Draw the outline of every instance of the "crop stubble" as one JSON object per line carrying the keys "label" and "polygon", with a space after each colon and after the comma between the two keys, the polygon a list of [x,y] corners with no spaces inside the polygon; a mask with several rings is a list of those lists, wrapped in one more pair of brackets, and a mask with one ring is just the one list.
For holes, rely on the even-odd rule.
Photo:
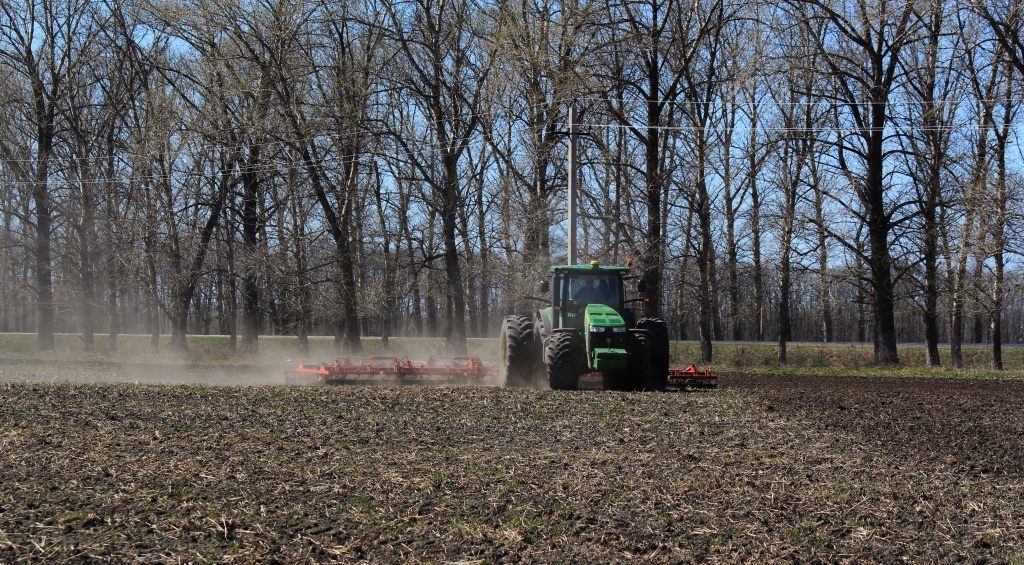
{"label": "crop stubble", "polygon": [[668,394],[572,393],[478,387],[223,387],[108,384],[0,383],[0,562],[105,560],[146,562],[193,561],[448,561],[539,562],[868,560],[953,562],[982,559],[1013,562],[1024,560],[1024,472],[1020,417],[1023,383],[916,380],[733,376],[718,391]]}

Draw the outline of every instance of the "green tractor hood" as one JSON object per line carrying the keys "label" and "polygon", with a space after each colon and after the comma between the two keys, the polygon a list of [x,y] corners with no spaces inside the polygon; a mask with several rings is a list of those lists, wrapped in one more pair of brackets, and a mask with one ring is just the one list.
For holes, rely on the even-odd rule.
{"label": "green tractor hood", "polygon": [[619,313],[609,306],[597,304],[591,304],[586,307],[585,314],[585,324],[586,348],[588,352],[588,364],[590,369],[594,371],[622,370],[628,368],[628,353],[626,347],[628,336],[625,321]]}

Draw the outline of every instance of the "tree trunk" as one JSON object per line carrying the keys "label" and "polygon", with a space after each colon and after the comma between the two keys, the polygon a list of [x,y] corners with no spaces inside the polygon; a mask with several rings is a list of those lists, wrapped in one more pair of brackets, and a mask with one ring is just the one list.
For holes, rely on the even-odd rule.
{"label": "tree trunk", "polygon": [[990,309],[991,327],[991,365],[994,370],[1003,370],[1002,345],[1003,340],[1002,329],[1002,319],[1004,307],[1005,261],[1006,239],[1006,223],[1008,198],[1007,194],[1008,174],[1006,159],[1006,151],[1013,124],[1014,92],[1011,68],[1007,68],[1006,89],[1004,95],[1003,121],[1000,130],[996,132],[995,158],[996,162],[996,188],[993,224],[992,228],[994,268],[993,274],[992,304]]}
{"label": "tree trunk", "polygon": [[941,195],[941,163],[933,160],[933,165],[928,183],[923,211],[924,231],[924,243],[922,252],[925,272],[924,307],[923,317],[926,351],[926,366],[931,367],[940,367],[938,343],[939,338],[938,325],[938,304],[939,298],[938,275],[938,208]]}
{"label": "tree trunk", "polygon": [[[550,155],[549,143],[542,137],[538,135],[535,144],[541,148],[536,151],[534,162],[533,184],[530,188],[526,221],[527,225],[524,244],[526,257],[536,257],[541,264],[551,263],[549,237],[550,221],[548,216],[549,178],[548,171]],[[535,117],[535,121],[541,119]]]}
{"label": "tree trunk", "polygon": [[147,324],[150,336],[150,346],[155,351],[159,351],[161,331],[160,324],[161,318],[155,256],[155,237],[148,236],[144,239],[146,256],[147,304]]}
{"label": "tree trunk", "polygon": [[45,105],[45,97],[41,90],[33,93],[36,98],[36,118],[39,122],[36,139],[37,147],[36,172],[33,184],[32,196],[35,206],[35,243],[33,248],[35,263],[35,285],[37,308],[37,343],[39,351],[49,351],[55,349],[54,330],[54,308],[52,284],[51,253],[52,222],[48,183],[49,165],[53,144],[53,121],[52,108],[47,112]]}
{"label": "tree trunk", "polygon": [[[755,324],[755,337],[758,342],[764,341],[765,337],[764,324],[764,313],[765,303],[764,280],[761,251],[761,230],[760,213],[761,199],[756,175],[748,173],[751,201],[751,228],[753,263],[753,275],[755,310],[756,319]],[[750,167],[754,166],[755,157],[751,157]]]}
{"label": "tree trunk", "polygon": [[106,156],[105,176],[107,180],[105,187],[107,198],[105,209],[104,226],[107,240],[105,262],[106,271],[108,320],[108,349],[115,353],[118,349],[118,340],[122,325],[121,317],[118,307],[119,300],[118,287],[122,277],[119,261],[122,249],[117,228],[117,217],[120,210],[120,203],[113,182],[115,171],[114,161],[115,153],[114,137],[115,129],[112,124],[107,133],[106,146],[107,151]]}
{"label": "tree trunk", "polygon": [[792,331],[791,313],[791,275],[789,266],[790,256],[789,246],[784,245],[780,262],[780,278],[779,315],[778,354],[778,361],[782,366],[788,363],[787,351],[787,344],[790,340]]}
{"label": "tree trunk", "polygon": [[118,351],[119,334],[121,330],[121,321],[118,306],[119,301],[118,290],[118,284],[120,280],[120,272],[117,264],[118,260],[115,253],[111,250],[108,250],[108,255],[106,264],[107,268],[107,296],[108,318],[108,347],[111,352]]}
{"label": "tree trunk", "polygon": [[485,176],[480,174],[477,183],[477,239],[480,250],[479,254],[480,268],[479,301],[480,337],[485,338],[490,337],[490,284],[491,286],[489,260],[487,218],[484,200]]}
{"label": "tree trunk", "polygon": [[937,203],[929,197],[924,220],[925,224],[924,260],[925,272],[925,301],[923,317],[925,335],[926,355],[926,366],[931,367],[937,367],[941,365],[939,354],[938,307],[939,294],[938,281],[938,228],[936,215]]}
{"label": "tree trunk", "polygon": [[707,364],[713,362],[713,335],[715,315],[714,309],[713,279],[714,274],[713,263],[714,259],[711,217],[711,205],[706,180],[706,146],[703,139],[703,129],[698,134],[697,148],[696,185],[696,211],[700,241],[698,248],[697,259],[699,275],[698,301],[699,305],[699,335],[701,347],[701,362]]}
{"label": "tree trunk", "polygon": [[975,147],[971,183],[968,188],[965,203],[966,209],[962,235],[951,286],[950,343],[951,364],[953,368],[962,368],[964,363],[962,351],[962,344],[964,340],[965,312],[967,285],[968,262],[973,249],[980,196],[984,193],[987,182],[989,132],[992,121],[991,114],[991,105],[983,101],[982,114],[979,124],[978,138]]}
{"label": "tree trunk", "polygon": [[[335,322],[337,330],[335,342],[344,353],[355,354],[362,352],[359,325],[353,261],[350,237],[351,213],[356,167],[353,155],[349,154],[345,160],[344,183],[349,191],[342,195],[340,214],[336,213],[324,185],[319,157],[315,154],[315,147],[303,141],[299,148],[304,166],[312,184],[317,201],[324,214],[328,230],[334,242],[338,268],[337,289],[339,293],[339,315]],[[303,131],[298,125],[299,118],[292,115],[294,132]]]}
{"label": "tree trunk", "polygon": [[736,232],[737,208],[736,199],[742,201],[743,195],[734,191],[733,186],[732,160],[731,156],[732,144],[732,132],[736,125],[736,115],[738,104],[734,100],[728,105],[729,111],[723,110],[723,118],[727,124],[723,138],[724,153],[722,157],[722,179],[724,195],[726,230],[727,276],[727,292],[729,301],[728,328],[729,340],[738,341],[742,339],[742,323],[740,311],[740,303],[741,297],[739,283],[738,246]]}
{"label": "tree trunk", "polygon": [[780,254],[779,275],[780,279],[779,294],[779,311],[778,360],[783,366],[788,362],[787,345],[792,335],[792,310],[791,305],[792,283],[792,268],[791,259],[792,255],[794,227],[796,219],[797,190],[803,164],[803,147],[790,149],[794,143],[799,143],[799,140],[786,139],[781,162],[784,168],[783,177],[783,191],[784,205],[780,238]]}
{"label": "tree trunk", "polygon": [[80,223],[78,227],[79,245],[80,285],[81,296],[82,336],[84,350],[89,353],[95,349],[96,304],[97,304],[93,242],[95,238],[95,210],[96,204],[91,186],[92,179],[88,172],[88,167],[83,164],[80,168],[80,179],[79,188],[82,207],[82,214]]}
{"label": "tree trunk", "polygon": [[[374,174],[375,200],[378,221],[381,227],[383,256],[383,294],[384,302],[381,315],[382,319],[381,338],[382,346],[385,350],[389,350],[389,341],[392,331],[391,327],[396,299],[394,275],[395,268],[392,256],[392,237],[387,225],[388,214],[385,209],[382,176],[375,161],[373,167]],[[400,253],[399,248],[395,251]]]}
{"label": "tree trunk", "polygon": [[824,212],[824,190],[821,185],[816,161],[812,158],[809,163],[814,193],[814,203],[819,283],[818,295],[820,306],[821,330],[821,338],[824,343],[830,343],[834,341],[834,329],[832,309],[832,298],[829,290],[830,286],[829,274],[828,233],[826,228]]}
{"label": "tree trunk", "polygon": [[[438,299],[439,293],[437,288],[436,279],[433,272],[433,265],[428,263],[425,266],[425,292],[426,326],[428,337],[441,337],[439,326],[438,313]],[[429,254],[435,254],[435,245],[436,229],[429,229],[427,236],[427,245],[426,249]],[[428,225],[433,226],[437,226],[437,213],[436,208],[432,208]]]}
{"label": "tree trunk", "polygon": [[413,237],[409,224],[409,192],[400,189],[400,207],[399,214],[401,231],[405,240],[409,263],[406,267],[408,271],[411,288],[410,293],[413,335],[417,337],[423,337],[423,314],[422,299],[420,291],[421,277],[421,271],[415,262],[416,254]]}
{"label": "tree trunk", "polygon": [[[647,288],[645,295],[649,300],[643,302],[645,316],[660,316],[661,306],[662,269],[664,240],[661,205],[663,160],[660,151],[660,117],[663,101],[652,99],[647,102],[647,127],[645,142],[645,198],[647,227],[641,254],[642,276]],[[659,82],[658,52],[654,51],[651,53],[652,61],[649,67],[649,92],[660,93]]]}
{"label": "tree trunk", "polygon": [[339,266],[341,271],[342,299],[340,306],[342,310],[344,334],[343,339],[343,350],[349,353],[361,353],[362,349],[359,322],[359,315],[355,269],[355,258],[351,248],[352,244],[351,237],[353,209],[358,179],[356,174],[358,166],[356,152],[351,152],[346,159],[346,163],[349,170],[346,175],[346,192],[342,207],[340,231],[344,242],[344,247],[338,246],[339,256]]}
{"label": "tree trunk", "polygon": [[292,192],[291,203],[291,210],[293,241],[293,255],[295,262],[295,281],[298,304],[298,319],[296,323],[296,332],[300,347],[304,354],[309,352],[310,309],[311,293],[309,277],[307,270],[305,246],[306,248],[305,215],[300,216],[299,210],[304,208],[300,205],[300,196],[296,179],[290,179],[290,188]]}
{"label": "tree trunk", "polygon": [[689,286],[691,282],[689,278],[689,271],[690,255],[689,250],[693,248],[693,220],[695,213],[694,206],[689,206],[687,212],[687,217],[684,232],[684,242],[683,249],[688,251],[683,256],[679,270],[676,291],[676,309],[675,313],[677,317],[678,339],[684,341],[688,340],[688,320],[691,310],[688,306]]}
{"label": "tree trunk", "polygon": [[899,364],[895,323],[895,293],[888,239],[891,227],[884,200],[885,191],[883,149],[885,119],[885,103],[878,102],[872,116],[874,127],[870,135],[867,162],[867,183],[864,196],[867,212],[867,224],[870,254],[868,260],[874,294],[874,327],[876,339],[875,362],[883,364]]}
{"label": "tree trunk", "polygon": [[241,348],[243,352],[252,353],[258,351],[259,345],[258,341],[260,310],[258,236],[260,226],[259,209],[260,190],[259,171],[261,163],[259,146],[254,144],[249,147],[249,153],[242,170],[241,181],[243,191],[241,215],[243,268],[241,273],[242,285],[242,333]]}
{"label": "tree trunk", "polygon": [[479,337],[479,332],[476,301],[478,294],[476,286],[477,278],[473,271],[473,253],[470,245],[469,228],[469,208],[460,206],[458,228],[458,235],[465,244],[465,262],[469,271],[466,277],[466,300],[468,321],[467,326],[467,337]]}
{"label": "tree trunk", "polygon": [[457,236],[457,215],[461,201],[458,184],[457,158],[449,152],[442,155],[442,164],[444,176],[441,199],[442,207],[442,230],[446,279],[448,285],[449,297],[446,316],[449,326],[446,332],[446,349],[454,355],[465,355],[467,351],[466,316],[466,300],[458,251]]}
{"label": "tree trunk", "polygon": [[857,341],[864,344],[867,340],[867,293],[865,287],[865,268],[862,256],[861,249],[863,245],[860,230],[858,230],[857,241],[857,246],[858,250],[855,256],[856,296],[857,312]]}

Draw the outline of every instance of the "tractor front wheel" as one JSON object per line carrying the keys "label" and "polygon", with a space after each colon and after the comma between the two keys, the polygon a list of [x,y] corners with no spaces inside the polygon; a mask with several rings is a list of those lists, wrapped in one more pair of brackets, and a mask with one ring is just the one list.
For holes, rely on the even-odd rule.
{"label": "tractor front wheel", "polygon": [[565,332],[557,332],[549,336],[545,341],[545,362],[550,387],[554,390],[578,390],[579,376],[576,370],[574,355],[575,354],[572,334]]}
{"label": "tractor front wheel", "polygon": [[650,337],[646,331],[637,331],[632,334],[633,341],[629,355],[629,373],[631,378],[624,384],[628,387],[624,390],[639,391],[645,390],[648,382],[651,378],[651,372],[652,368],[651,359]]}
{"label": "tractor front wheel", "polygon": [[532,358],[534,354],[534,333],[532,320],[522,316],[507,316],[503,321],[500,340],[501,356],[501,373],[506,387],[524,387],[533,385],[536,360]]}

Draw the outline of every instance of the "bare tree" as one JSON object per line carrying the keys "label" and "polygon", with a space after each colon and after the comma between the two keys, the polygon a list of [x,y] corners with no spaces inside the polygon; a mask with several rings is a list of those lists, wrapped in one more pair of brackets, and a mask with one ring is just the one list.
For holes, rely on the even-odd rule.
{"label": "bare tree", "polygon": [[850,127],[852,132],[841,131],[837,141],[837,166],[850,181],[856,196],[863,206],[869,244],[867,262],[874,301],[875,361],[881,363],[899,363],[895,322],[895,287],[889,238],[901,206],[887,200],[886,162],[891,153],[885,145],[890,134],[890,100],[902,77],[899,72],[904,48],[918,39],[918,23],[914,13],[915,3],[909,0],[858,1],[852,4],[826,0],[793,0],[789,3],[799,12],[796,17],[805,22],[828,76],[829,90],[824,93],[837,107],[841,128]]}
{"label": "bare tree", "polygon": [[21,2],[0,2],[0,64],[24,81],[29,91],[22,101],[34,129],[33,152],[31,159],[31,192],[34,210],[33,270],[37,315],[38,346],[41,351],[54,349],[54,305],[52,263],[52,231],[54,203],[51,196],[51,164],[58,138],[60,114],[72,84],[72,78],[84,66],[96,36],[87,0],[26,0]]}
{"label": "bare tree", "polygon": [[730,37],[730,26],[737,14],[727,10],[724,3],[716,1],[703,5],[694,4],[687,13],[684,39],[677,40],[680,87],[682,91],[682,121],[684,128],[682,142],[689,150],[689,165],[693,172],[693,188],[684,191],[696,223],[697,236],[690,241],[698,272],[697,298],[699,315],[698,324],[702,363],[710,363],[713,359],[713,332],[717,318],[716,297],[717,283],[712,210],[712,194],[709,184],[714,105],[718,102],[722,85],[731,79],[726,73],[726,54],[729,50],[726,44]]}
{"label": "bare tree", "polygon": [[819,158],[811,158],[808,164],[809,183],[813,191],[813,198],[815,241],[817,252],[818,297],[820,322],[820,338],[822,342],[829,343],[835,340],[834,318],[833,311],[833,293],[832,268],[830,264],[831,254],[829,248],[830,235],[827,226],[831,217],[826,211],[826,193],[830,190],[822,172]]}
{"label": "bare tree", "polygon": [[939,349],[939,314],[940,286],[938,261],[940,257],[939,242],[941,211],[949,196],[944,189],[946,182],[945,174],[955,127],[962,88],[955,67],[955,61],[962,51],[958,35],[950,35],[948,27],[948,6],[941,2],[931,2],[919,16],[925,37],[923,41],[909,46],[902,64],[908,77],[907,86],[909,131],[901,137],[906,170],[916,190],[916,204],[921,226],[921,258],[923,265],[923,319],[927,367],[940,366]]}
{"label": "bare tree", "polygon": [[274,88],[287,73],[280,66],[292,63],[302,21],[309,17],[307,3],[267,2],[225,12],[223,25],[240,54],[224,71],[235,92],[233,112],[236,122],[232,143],[237,149],[238,174],[242,193],[238,214],[242,238],[241,274],[242,322],[242,351],[257,350],[260,320],[263,307],[261,297],[261,278],[267,277],[264,252],[260,245],[260,234],[265,232],[268,218],[264,212],[270,179],[266,178],[267,162],[272,161],[273,133],[286,129],[275,122],[271,106]]}
{"label": "bare tree", "polygon": [[[748,210],[748,219],[751,238],[751,248],[752,268],[754,329],[753,334],[757,341],[764,341],[764,311],[766,300],[762,254],[762,241],[763,229],[762,218],[763,194],[760,184],[760,175],[766,161],[772,153],[773,141],[764,131],[766,104],[762,102],[760,90],[771,80],[767,73],[755,72],[746,80],[740,86],[744,102],[743,106],[748,124],[749,130],[744,149],[746,161],[746,193],[749,197]],[[758,57],[754,60],[762,60]]]}
{"label": "bare tree", "polygon": [[778,207],[779,243],[778,360],[781,365],[788,362],[787,344],[793,337],[792,309],[795,238],[799,227],[798,204],[806,198],[802,194],[808,183],[804,177],[812,159],[816,158],[816,145],[823,112],[814,96],[815,72],[819,56],[808,36],[806,26],[797,23],[803,30],[782,31],[786,38],[780,39],[787,55],[776,80],[769,88],[778,114],[778,153],[775,160],[777,181],[781,201]]}
{"label": "bare tree", "polygon": [[361,4],[285,3],[272,5],[270,25],[258,32],[250,30],[251,44],[247,50],[254,55],[265,54],[264,70],[270,78],[268,84],[273,91],[285,125],[281,138],[300,159],[335,247],[336,283],[339,305],[331,312],[336,316],[335,335],[337,344],[345,351],[356,353],[362,350],[360,331],[353,225],[353,209],[356,205],[367,152],[367,129],[371,92],[379,64],[380,23],[373,20],[374,12]]}
{"label": "bare tree", "polygon": [[1013,125],[1019,116],[1022,104],[1020,85],[1024,83],[1024,68],[1019,76],[1015,75],[1009,67],[1012,57],[1004,63],[1003,84],[999,102],[1002,118],[993,131],[995,139],[994,155],[995,167],[995,185],[991,201],[991,251],[994,263],[990,305],[989,309],[991,336],[991,367],[996,370],[1003,370],[1002,346],[1004,338],[1002,325],[1005,303],[1005,278],[1006,256],[1011,249],[1008,243],[1007,228],[1010,219],[1011,183],[1007,160],[1007,151],[1013,131]]}
{"label": "bare tree", "polygon": [[[147,237],[153,300],[159,303],[156,286],[159,279],[154,254],[158,248],[164,251],[168,264],[169,298],[163,308],[171,322],[171,348],[182,351],[187,350],[188,322],[194,299],[200,290],[200,279],[204,276],[210,243],[220,223],[234,185],[238,182],[239,154],[236,85],[231,80],[229,63],[238,50],[216,18],[207,13],[187,12],[170,1],[149,6],[149,25],[163,35],[170,35],[189,48],[151,62],[159,78],[156,82],[165,92],[146,87],[147,95],[163,106],[147,107],[144,135],[153,159],[143,167],[144,184],[148,194],[150,221],[165,228],[163,237],[150,233]],[[190,135],[177,136],[175,119],[190,123]],[[185,168],[188,174],[178,174],[179,167]],[[188,166],[183,166],[187,154]]]}
{"label": "bare tree", "polygon": [[[644,180],[643,199],[646,209],[646,229],[641,250],[640,263],[650,299],[645,305],[646,314],[655,316],[661,313],[662,266],[664,262],[663,195],[666,182],[666,155],[663,139],[666,113],[674,110],[679,100],[686,100],[692,125],[703,129],[711,119],[709,95],[716,90],[719,68],[716,58],[725,27],[732,15],[719,0],[687,5],[674,0],[608,1],[607,39],[604,44],[613,63],[607,71],[594,73],[595,78],[613,87],[598,92],[618,91],[644,102],[639,112],[633,104],[624,105],[610,99],[607,109],[636,139],[643,148]],[[702,304],[709,322],[707,339],[702,338],[704,359],[710,361],[711,352],[710,323],[713,314],[708,297]],[[708,240],[702,246],[703,270],[710,272],[710,225],[707,225]],[[710,217],[710,199],[703,199],[707,212]],[[710,294],[712,281],[708,280],[704,294]],[[707,155],[705,146],[697,149]]]}
{"label": "bare tree", "polygon": [[1021,28],[1024,21],[1024,2],[1020,0],[974,0],[970,3],[989,25],[996,39],[1012,64],[1020,74],[1024,74],[1024,39]]}
{"label": "bare tree", "polygon": [[522,253],[527,262],[546,265],[551,263],[549,230],[552,222],[549,207],[556,191],[565,188],[567,166],[563,157],[562,140],[569,102],[581,92],[579,75],[587,51],[588,19],[594,9],[589,2],[575,1],[566,3],[549,0],[531,0],[519,2],[501,1],[494,7],[492,16],[496,24],[492,44],[498,60],[493,64],[503,72],[494,75],[491,107],[498,111],[486,115],[481,126],[499,161],[496,165],[515,182],[515,187],[528,195],[522,215],[525,221]]}
{"label": "bare tree", "polygon": [[[750,185],[739,181],[739,175],[736,171],[735,142],[733,137],[739,123],[740,103],[737,84],[726,85],[720,110],[720,174],[722,181],[725,227],[726,251],[726,283],[728,302],[728,339],[737,341],[742,339],[742,327],[740,311],[741,298],[739,280],[739,245],[737,231],[737,225],[740,209],[747,196]],[[740,55],[729,59],[739,59]]]}
{"label": "bare tree", "polygon": [[969,18],[961,17],[958,22],[958,33],[964,37],[965,44],[963,64],[974,100],[973,112],[976,124],[970,161],[971,165],[957,202],[962,217],[959,238],[953,233],[954,227],[947,221],[942,224],[947,260],[947,272],[950,306],[950,328],[949,333],[951,365],[955,368],[963,367],[962,345],[964,337],[964,320],[969,288],[968,281],[968,263],[972,257],[977,255],[983,229],[981,225],[983,212],[980,205],[984,200],[990,175],[990,150],[992,130],[995,126],[994,111],[1000,76],[997,53],[990,49],[987,43],[971,33],[972,24]]}
{"label": "bare tree", "polygon": [[[432,150],[424,152],[413,140],[397,138],[418,173],[432,186],[435,205],[440,216],[446,281],[448,286],[446,343],[449,350],[457,354],[466,353],[466,297],[457,239],[458,212],[464,201],[460,164],[470,142],[480,126],[480,105],[491,69],[491,54],[482,47],[484,30],[473,26],[483,21],[477,16],[479,8],[470,1],[438,2],[431,0],[417,0],[404,7],[388,5],[393,38],[401,52],[401,87],[416,101],[429,129],[421,140]],[[436,153],[440,163],[435,168],[433,158]]]}

